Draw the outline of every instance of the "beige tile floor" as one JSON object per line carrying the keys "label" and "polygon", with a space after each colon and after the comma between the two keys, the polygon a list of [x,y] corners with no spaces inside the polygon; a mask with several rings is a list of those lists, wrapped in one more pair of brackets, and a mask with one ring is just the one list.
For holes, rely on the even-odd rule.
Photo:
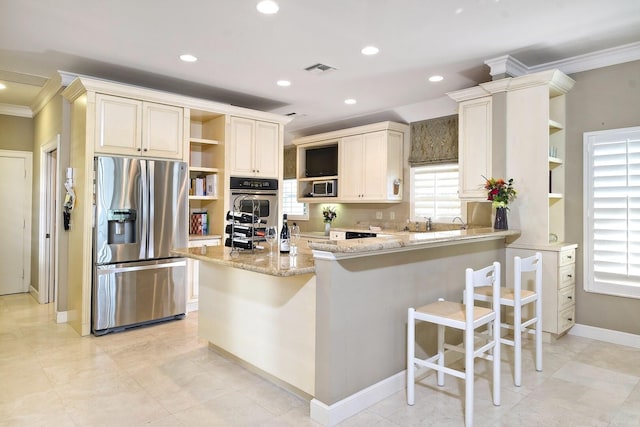
{"label": "beige tile floor", "polygon": [[[197,313],[182,320],[100,337],[80,337],[67,325],[54,323],[53,305],[39,305],[27,294],[0,296],[0,426],[317,426],[309,417],[308,403],[209,350],[205,342],[197,338]],[[502,406],[494,407],[490,401],[488,363],[477,361],[476,400],[476,426],[640,426],[640,350],[567,335],[554,343],[544,345],[544,371],[538,374],[533,368],[531,342],[527,343],[522,387],[512,386],[511,349],[505,347],[502,374]],[[404,392],[399,392],[342,423],[349,427],[394,426],[462,426],[464,385],[454,377],[447,377],[447,385],[440,389],[431,375],[416,387],[416,406],[407,407]]]}

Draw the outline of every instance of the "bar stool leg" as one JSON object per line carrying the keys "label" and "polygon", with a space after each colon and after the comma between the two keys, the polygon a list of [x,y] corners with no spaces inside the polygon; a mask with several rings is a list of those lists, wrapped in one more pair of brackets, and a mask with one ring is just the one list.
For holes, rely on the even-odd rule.
{"label": "bar stool leg", "polygon": [[437,384],[440,386],[444,386],[445,380],[445,374],[443,369],[445,365],[444,351],[445,333],[445,326],[441,325],[437,325],[437,338],[438,364],[442,370],[438,370],[437,375]]}
{"label": "bar stool leg", "polygon": [[515,359],[514,376],[514,384],[519,387],[521,386],[522,378],[522,328],[521,323],[522,309],[520,305],[516,303],[514,306],[514,355]]}
{"label": "bar stool leg", "polygon": [[474,329],[468,328],[464,331],[465,345],[464,343],[465,349],[465,427],[473,427],[474,399]]}
{"label": "bar stool leg", "polygon": [[540,295],[538,295],[538,299],[535,301],[536,309],[536,314],[537,320],[535,324],[536,356],[536,369],[539,373],[543,370],[542,365],[542,312],[542,307]]}
{"label": "bar stool leg", "polygon": [[407,401],[408,405],[414,405],[415,401],[415,366],[414,362],[415,352],[415,329],[414,308],[409,308],[408,311],[407,336]]}

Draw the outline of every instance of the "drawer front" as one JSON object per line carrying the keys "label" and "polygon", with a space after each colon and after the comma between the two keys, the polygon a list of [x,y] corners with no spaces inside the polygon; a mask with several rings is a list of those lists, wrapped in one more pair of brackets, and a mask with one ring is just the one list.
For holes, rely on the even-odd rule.
{"label": "drawer front", "polygon": [[571,327],[575,324],[575,305],[571,306],[559,312],[558,319],[558,333],[562,333]]}
{"label": "drawer front", "polygon": [[575,263],[575,249],[569,249],[564,251],[560,252],[559,266],[562,266],[570,264]]}
{"label": "drawer front", "polygon": [[575,264],[569,264],[571,265],[566,265],[559,268],[558,288],[561,289],[565,287],[570,285],[575,284]]}
{"label": "drawer front", "polygon": [[559,312],[571,306],[575,303],[575,286],[568,286],[558,292],[558,306]]}

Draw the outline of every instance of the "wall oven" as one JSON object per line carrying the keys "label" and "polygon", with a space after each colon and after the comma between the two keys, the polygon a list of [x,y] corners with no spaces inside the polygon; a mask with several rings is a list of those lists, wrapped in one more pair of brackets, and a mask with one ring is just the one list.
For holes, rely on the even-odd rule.
{"label": "wall oven", "polygon": [[[235,239],[238,247],[242,247],[247,237],[264,236],[264,228],[268,226],[278,226],[278,180],[261,178],[245,177],[230,177],[230,198],[229,203],[230,211],[227,215],[227,224],[224,231],[230,235],[224,245],[231,246],[231,234]],[[234,228],[230,229],[233,222]]]}

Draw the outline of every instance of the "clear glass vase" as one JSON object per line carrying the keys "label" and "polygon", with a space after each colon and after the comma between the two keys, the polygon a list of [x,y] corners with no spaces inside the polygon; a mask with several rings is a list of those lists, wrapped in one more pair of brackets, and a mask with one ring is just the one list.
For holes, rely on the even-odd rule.
{"label": "clear glass vase", "polygon": [[330,231],[331,223],[329,222],[325,222],[324,225],[324,232],[325,236],[329,236],[330,235]]}

